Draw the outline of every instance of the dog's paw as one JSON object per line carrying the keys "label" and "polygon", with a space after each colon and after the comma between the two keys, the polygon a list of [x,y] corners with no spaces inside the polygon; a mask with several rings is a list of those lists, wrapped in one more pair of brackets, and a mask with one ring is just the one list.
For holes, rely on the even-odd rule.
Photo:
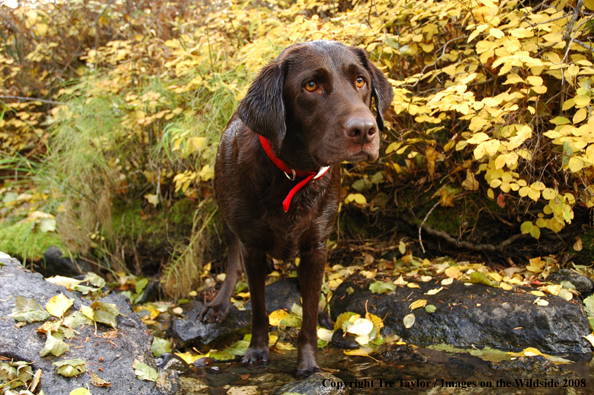
{"label": "dog's paw", "polygon": [[229,303],[212,303],[212,302],[203,306],[201,312],[196,316],[199,321],[210,323],[216,322],[220,323],[224,321],[227,316],[229,312]]}
{"label": "dog's paw", "polygon": [[334,329],[334,325],[329,315],[321,310],[319,310],[318,313],[318,323],[320,326],[330,330]]}
{"label": "dog's paw", "polygon": [[266,363],[269,359],[269,351],[268,347],[263,348],[249,347],[246,352],[242,360],[242,363],[255,364],[261,362]]}
{"label": "dog's paw", "polygon": [[321,369],[316,365],[310,367],[302,369],[298,369],[296,375],[298,379],[303,379],[308,377],[313,374],[321,371]]}

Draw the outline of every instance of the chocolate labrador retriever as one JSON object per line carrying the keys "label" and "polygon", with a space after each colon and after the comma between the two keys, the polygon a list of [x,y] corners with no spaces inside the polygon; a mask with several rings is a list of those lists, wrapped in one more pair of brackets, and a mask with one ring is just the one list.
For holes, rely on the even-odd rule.
{"label": "chocolate labrador retriever", "polygon": [[[255,363],[269,359],[268,338],[269,323],[265,305],[266,255],[283,260],[302,257],[297,270],[303,302],[303,322],[298,338],[298,355],[297,376],[303,377],[320,370],[316,362],[318,307],[327,256],[326,242],[337,214],[341,189],[340,162],[374,161],[378,158],[380,133],[383,129],[383,114],[390,105],[393,95],[391,86],[381,71],[372,64],[362,49],[331,41],[314,41],[288,47],[258,74],[221,137],[215,168],[215,194],[223,218],[228,248],[228,263],[227,276],[216,298],[204,306],[197,318],[206,322],[223,321],[229,312],[229,299],[244,268],[252,300],[251,343],[243,359],[243,363]],[[320,315],[320,322],[328,327],[332,323],[326,315]]]}

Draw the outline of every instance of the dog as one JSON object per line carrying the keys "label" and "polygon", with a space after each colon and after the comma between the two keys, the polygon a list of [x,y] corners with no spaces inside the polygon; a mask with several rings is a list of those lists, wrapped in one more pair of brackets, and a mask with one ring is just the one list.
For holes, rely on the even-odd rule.
{"label": "dog", "polygon": [[374,161],[379,157],[380,134],[384,127],[383,115],[392,102],[393,92],[390,83],[380,70],[372,64],[364,50],[333,41],[313,41],[290,46],[260,71],[230,120],[220,140],[215,167],[215,196],[222,215],[225,237],[228,244],[228,261],[227,276],[217,296],[200,311],[198,319],[205,322],[222,322],[228,314],[230,297],[243,270],[246,274],[252,301],[251,341],[242,361],[250,364],[269,361],[268,338],[269,323],[265,305],[265,281],[268,255],[284,261],[300,256],[300,263],[297,269],[302,298],[303,319],[298,338],[297,376],[302,378],[320,370],[316,361],[317,341],[316,322],[331,328],[332,322],[328,316],[318,312],[321,289],[327,257],[326,241],[336,219],[341,193],[340,163],[345,162]]}

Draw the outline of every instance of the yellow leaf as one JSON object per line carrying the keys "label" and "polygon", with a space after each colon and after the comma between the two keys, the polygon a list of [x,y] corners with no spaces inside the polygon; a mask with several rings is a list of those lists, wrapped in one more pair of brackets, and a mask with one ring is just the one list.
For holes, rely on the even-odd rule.
{"label": "yellow leaf", "polygon": [[427,300],[423,299],[419,299],[410,304],[410,309],[413,310],[424,307],[427,304]]}
{"label": "yellow leaf", "polygon": [[594,10],[594,0],[584,0],[584,6],[590,10]]}
{"label": "yellow leaf", "polygon": [[530,293],[536,296],[540,297],[544,297],[546,295],[541,291],[531,291]]}
{"label": "yellow leaf", "polygon": [[416,283],[410,282],[407,285],[408,288],[420,288],[420,285]]}
{"label": "yellow leaf", "polygon": [[580,108],[574,115],[573,119],[572,120],[573,124],[576,124],[582,121],[587,118],[588,113],[586,108]]}
{"label": "yellow leaf", "polygon": [[458,279],[462,276],[462,273],[459,267],[455,266],[451,266],[444,271],[445,275],[449,277],[449,278]]}
{"label": "yellow leaf", "polygon": [[366,200],[365,196],[359,193],[349,194],[345,199],[345,203],[347,204],[351,202],[354,202],[358,204],[366,204]]}
{"label": "yellow leaf", "polygon": [[535,86],[540,86],[543,84],[543,80],[541,77],[537,76],[530,76],[526,78],[526,80],[530,85]]}
{"label": "yellow leaf", "polygon": [[500,284],[500,288],[505,290],[508,291],[513,290],[513,286],[510,285],[510,284],[503,282],[501,283]]}
{"label": "yellow leaf", "polygon": [[579,96],[575,96],[573,100],[574,100],[576,106],[579,107],[583,107],[589,104],[590,102],[590,97],[586,95],[577,95]]}
{"label": "yellow leaf", "polygon": [[442,290],[443,290],[443,287],[438,288],[432,289],[426,292],[425,294],[428,295],[434,295],[438,293]]}
{"label": "yellow leaf", "polygon": [[269,316],[269,322],[270,326],[278,326],[281,321],[286,317],[290,315],[289,314],[286,310],[279,309],[272,312]]}
{"label": "yellow leaf", "polygon": [[489,34],[496,38],[501,38],[505,36],[505,34],[500,30],[495,28],[491,28],[489,31]]}
{"label": "yellow leaf", "polygon": [[577,158],[573,157],[571,159],[570,157],[568,164],[568,168],[574,173],[579,171],[582,170],[583,166],[583,161]]}
{"label": "yellow leaf", "polygon": [[547,200],[551,200],[555,198],[556,196],[556,192],[554,189],[550,188],[545,188],[542,192],[542,197]]}
{"label": "yellow leaf", "polygon": [[56,317],[61,318],[66,311],[73,305],[75,299],[70,299],[65,296],[61,293],[60,293],[49,300],[45,307],[48,312],[52,315]]}
{"label": "yellow leaf", "polygon": [[343,351],[345,355],[352,356],[369,356],[369,352],[364,349],[360,348],[352,350],[345,350]]}

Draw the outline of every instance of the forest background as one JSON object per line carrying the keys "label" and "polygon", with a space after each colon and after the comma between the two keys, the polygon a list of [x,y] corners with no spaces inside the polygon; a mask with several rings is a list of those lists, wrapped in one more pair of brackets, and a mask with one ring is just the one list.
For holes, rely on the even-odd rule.
{"label": "forest background", "polygon": [[271,1],[57,0],[49,1],[19,1],[15,8],[0,5],[0,249],[31,264],[43,265],[43,253],[54,244],[66,255],[89,262],[106,273],[129,272],[139,275],[159,275],[165,292],[178,298],[200,283],[202,272],[223,261],[225,253],[212,185],[214,158],[222,130],[260,68],[293,43],[327,38],[363,48],[389,78],[396,96],[388,112],[379,162],[343,166],[343,200],[336,230],[330,240],[330,264],[373,261],[419,263],[425,258],[481,261],[498,265],[518,265],[538,256],[558,266],[592,264],[594,236],[590,223],[594,197],[594,119],[592,115],[594,0],[562,1],[477,0]]}

